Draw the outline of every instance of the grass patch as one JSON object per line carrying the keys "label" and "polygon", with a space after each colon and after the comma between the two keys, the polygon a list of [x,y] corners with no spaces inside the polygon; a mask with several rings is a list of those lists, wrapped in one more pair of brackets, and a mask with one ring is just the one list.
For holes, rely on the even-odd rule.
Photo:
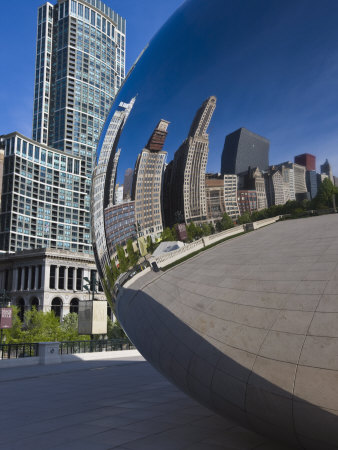
{"label": "grass patch", "polygon": [[223,239],[213,243],[196,251],[191,253],[172,263],[164,267],[159,268],[161,271],[165,271],[197,255],[202,252],[211,248],[226,241],[239,236],[249,233],[251,231],[245,231],[231,236],[229,236]]}

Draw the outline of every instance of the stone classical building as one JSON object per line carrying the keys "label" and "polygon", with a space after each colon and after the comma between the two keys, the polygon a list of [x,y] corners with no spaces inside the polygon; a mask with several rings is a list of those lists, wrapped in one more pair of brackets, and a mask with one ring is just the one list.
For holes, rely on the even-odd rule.
{"label": "stone classical building", "polygon": [[168,165],[168,173],[170,170],[170,180],[166,177],[167,184],[165,189],[169,189],[170,205],[169,220],[167,221],[169,225],[182,221],[188,222],[192,221],[199,223],[206,221],[207,217],[207,212],[205,186],[205,176],[209,147],[209,138],[207,132],[208,127],[216,106],[216,97],[210,96],[202,105],[197,112],[190,128],[188,136],[177,151],[175,153],[173,163]]}
{"label": "stone classical building", "polygon": [[258,166],[261,170],[267,170],[269,166],[269,148],[270,144],[269,140],[244,128],[241,128],[226,136],[221,162],[221,172],[228,174],[238,174],[247,171],[249,167],[254,167]]}
{"label": "stone classical building", "polygon": [[[93,276],[98,281],[96,266],[92,257],[83,253],[68,252],[62,250],[41,248],[21,251],[14,254],[0,254],[0,289],[7,290],[13,304],[19,306],[21,318],[25,309],[29,309],[34,306],[38,309],[44,311],[54,310],[56,315],[62,317],[70,312],[77,312],[79,302],[89,298],[88,293],[84,288],[84,278],[92,279]],[[106,299],[99,284],[98,292],[94,297],[102,300]]]}
{"label": "stone classical building", "polygon": [[153,240],[163,231],[162,208],[161,204],[162,192],[162,179],[167,152],[162,150],[164,145],[167,134],[167,129],[170,122],[161,119],[155,129],[146,146],[138,156],[135,167],[132,191],[132,198],[135,202],[135,219],[139,237],[144,236],[144,237],[151,236]]}

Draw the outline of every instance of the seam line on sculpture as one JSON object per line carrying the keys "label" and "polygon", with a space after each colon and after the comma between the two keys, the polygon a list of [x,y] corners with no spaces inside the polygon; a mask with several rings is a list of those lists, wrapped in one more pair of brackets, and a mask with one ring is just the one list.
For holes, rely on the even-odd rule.
{"label": "seam line on sculpture", "polygon": [[[294,410],[294,404],[296,380],[297,379],[298,369],[300,365],[300,362],[302,355],[305,343],[307,339],[309,331],[311,327],[314,318],[317,311],[322,298],[324,294],[322,294],[319,299],[315,310],[314,311],[310,322],[305,333],[303,342],[296,365],[295,374],[293,382],[292,395],[291,403],[292,419],[292,424],[296,438],[300,445],[304,448],[302,445],[298,435],[297,428],[295,423]],[[327,280],[325,288],[329,282],[329,280]]]}

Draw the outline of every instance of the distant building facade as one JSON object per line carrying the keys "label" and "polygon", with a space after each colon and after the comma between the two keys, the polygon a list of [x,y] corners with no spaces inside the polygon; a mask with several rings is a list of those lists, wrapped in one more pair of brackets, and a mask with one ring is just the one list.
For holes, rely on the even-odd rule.
{"label": "distant building facade", "polygon": [[133,174],[134,172],[132,168],[127,168],[124,175],[123,192],[123,201],[127,201],[131,199],[131,193],[133,178]]}
{"label": "distant building facade", "polygon": [[205,184],[206,194],[207,213],[207,217],[208,221],[220,220],[225,212],[224,183],[224,176],[217,174],[206,174]]}
{"label": "distant building facade", "polygon": [[264,174],[266,190],[267,195],[268,207],[275,205],[281,205],[285,204],[285,200],[284,193],[285,191],[284,186],[284,182],[282,174],[280,170],[272,168],[268,172]]}
{"label": "distant building facade", "polygon": [[312,171],[307,170],[309,171],[306,171],[306,181],[307,189],[310,194],[311,199],[313,199],[316,197],[318,190],[318,179],[317,174],[315,170],[310,170]]}
{"label": "distant building facade", "polygon": [[132,198],[135,202],[135,219],[139,237],[142,236],[151,236],[155,239],[163,230],[162,209],[161,205],[162,187],[162,179],[167,152],[162,150],[166,139],[169,122],[162,119],[158,124],[149,140],[147,145],[139,155],[135,166],[134,177],[132,192]]}
{"label": "distant building facade", "polygon": [[240,213],[237,201],[237,175],[231,174],[224,174],[224,194],[225,210],[228,215],[235,221],[240,214]]}
{"label": "distant building facade", "polygon": [[[205,176],[209,147],[209,138],[207,132],[208,127],[216,106],[216,97],[210,96],[202,105],[197,112],[193,121],[187,138],[175,153],[173,163],[167,169],[170,174],[170,178],[169,185],[165,187],[170,191],[166,195],[170,197],[170,210],[168,214],[169,219],[167,221],[170,225],[182,221],[188,222],[193,221],[199,223],[203,222],[207,220],[207,212],[205,186]],[[168,180],[168,175],[164,177]]]}
{"label": "distant building facade", "polygon": [[307,153],[303,153],[305,154],[298,155],[294,157],[294,162],[297,164],[305,167],[307,171],[315,171],[316,169],[316,158],[314,155]]}
{"label": "distant building facade", "polygon": [[241,215],[247,212],[251,215],[252,212],[257,210],[257,192],[254,190],[238,190],[237,195],[237,201],[239,209]]}
{"label": "distant building facade", "polygon": [[116,246],[119,245],[124,247],[129,239],[134,241],[137,237],[135,222],[135,202],[130,201],[128,202],[122,202],[118,204],[108,206],[105,210],[105,218],[106,236],[109,253],[112,259],[116,253]]}
{"label": "distant building facade", "polygon": [[238,188],[242,190],[252,190],[256,191],[257,199],[257,210],[267,209],[267,199],[265,183],[263,172],[257,167],[252,167],[238,175]]}
{"label": "distant building facade", "polygon": [[327,175],[329,179],[333,182],[333,175],[331,166],[327,158],[326,161],[320,167],[321,174]]}
{"label": "distant building facade", "polygon": [[[288,188],[290,191],[290,195],[285,195],[285,202],[289,200],[295,200],[300,201],[305,200],[309,198],[306,181],[306,170],[305,166],[304,166],[290,162],[285,162],[272,167],[278,169],[281,171],[285,185],[284,190],[285,192]],[[289,187],[286,186],[289,185]]]}
{"label": "distant building facade", "polygon": [[247,171],[249,167],[259,167],[261,171],[267,170],[269,166],[269,150],[270,144],[269,140],[244,128],[241,128],[226,136],[221,162],[221,174],[238,174]]}

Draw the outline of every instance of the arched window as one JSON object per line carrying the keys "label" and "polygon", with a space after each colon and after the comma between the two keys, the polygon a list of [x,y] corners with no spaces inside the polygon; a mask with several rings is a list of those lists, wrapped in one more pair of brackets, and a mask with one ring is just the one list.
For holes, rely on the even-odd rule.
{"label": "arched window", "polygon": [[54,311],[55,316],[57,317],[61,317],[63,303],[61,299],[57,297],[53,299],[51,307],[51,310]]}
{"label": "arched window", "polygon": [[37,297],[34,297],[31,301],[31,309],[35,308],[37,311],[39,308],[39,301]]}
{"label": "arched window", "polygon": [[21,321],[25,320],[24,319],[25,306],[25,302],[22,298],[17,301],[17,305],[19,310],[18,311],[18,315]]}
{"label": "arched window", "polygon": [[75,298],[71,300],[70,305],[70,313],[77,313],[78,315],[79,305],[79,299]]}

